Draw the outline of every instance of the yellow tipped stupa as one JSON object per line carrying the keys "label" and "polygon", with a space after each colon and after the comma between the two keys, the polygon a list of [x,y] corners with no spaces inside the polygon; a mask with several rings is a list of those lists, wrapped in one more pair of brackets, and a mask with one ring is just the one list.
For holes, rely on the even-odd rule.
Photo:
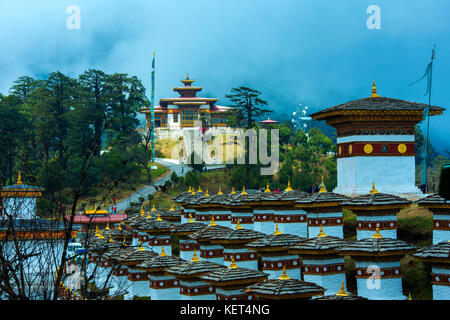
{"label": "yellow tipped stupa", "polygon": [[324,183],[324,179],[322,175],[321,189],[319,191],[320,193],[327,192],[327,190]]}
{"label": "yellow tipped stupa", "polygon": [[189,217],[190,218],[188,222],[188,223],[192,223],[195,222],[192,217],[192,215],[190,212]]}
{"label": "yellow tipped stupa", "polygon": [[233,255],[231,263],[229,267],[229,268],[233,269],[238,268],[237,263],[236,265],[234,257]]}
{"label": "yellow tipped stupa", "polygon": [[210,196],[208,192],[208,189],[206,189],[205,196],[205,197],[209,198],[207,197],[211,197]]}
{"label": "yellow tipped stupa", "polygon": [[269,187],[269,183],[267,183],[266,188],[264,192],[271,192],[271,191]]}
{"label": "yellow tipped stupa", "polygon": [[175,211],[174,205],[172,202],[171,209],[170,207],[169,211]]}
{"label": "yellow tipped stupa", "polygon": [[21,174],[20,170],[18,173],[18,178],[16,184],[18,185],[22,185]]}
{"label": "yellow tipped stupa", "polygon": [[233,185],[232,189],[231,194],[236,194],[234,187]]}
{"label": "yellow tipped stupa", "polygon": [[245,190],[245,184],[243,187],[243,192],[242,190],[241,195],[247,195],[246,191]]}
{"label": "yellow tipped stupa", "polygon": [[343,280],[341,286],[340,290],[336,293],[336,296],[348,296],[348,294],[345,290],[344,282]]}
{"label": "yellow tipped stupa", "polygon": [[107,223],[105,230],[110,230],[109,223]]}
{"label": "yellow tipped stupa", "polygon": [[97,236],[101,239],[105,239],[101,231],[99,229],[98,235]]}
{"label": "yellow tipped stupa", "polygon": [[160,256],[167,256],[167,255],[164,250],[164,247],[161,248],[161,252]]}
{"label": "yellow tipped stupa", "polygon": [[109,238],[108,242],[111,243],[113,243],[113,238],[112,240],[111,234],[109,234]]}
{"label": "yellow tipped stupa", "polygon": [[215,224],[214,217],[214,216],[211,217],[211,221],[209,225],[210,226],[216,226],[217,224],[216,222]]}
{"label": "yellow tipped stupa", "polygon": [[160,213],[158,211],[156,221],[162,221],[164,220],[160,217]]}
{"label": "yellow tipped stupa", "polygon": [[292,189],[290,184],[290,180],[288,180],[288,185],[286,189],[284,190],[287,191],[293,191],[293,189]]}
{"label": "yellow tipped stupa", "polygon": [[122,246],[126,247],[127,246],[125,237],[123,237],[123,239]]}
{"label": "yellow tipped stupa", "polygon": [[145,251],[145,250],[142,245],[142,241],[139,241],[139,246],[138,251]]}
{"label": "yellow tipped stupa", "polygon": [[151,219],[152,218],[150,210],[149,212],[148,210],[146,218],[149,219]]}
{"label": "yellow tipped stupa", "polygon": [[194,262],[201,260],[197,257],[196,253],[196,250],[194,249],[193,257],[192,257],[191,261]]}
{"label": "yellow tipped stupa", "polygon": [[143,206],[141,206],[140,213],[140,214],[142,217],[145,216],[145,212],[143,208]]}
{"label": "yellow tipped stupa", "polygon": [[197,191],[198,193],[203,192],[200,185],[199,186],[199,187]]}
{"label": "yellow tipped stupa", "polygon": [[277,279],[282,280],[287,280],[292,279],[287,275],[285,266],[283,266],[283,270],[282,275]]}
{"label": "yellow tipped stupa", "polygon": [[321,224],[320,226],[320,230],[318,235],[316,236],[320,238],[324,237],[328,237],[326,236],[328,235],[323,232],[323,228]]}
{"label": "yellow tipped stupa", "polygon": [[217,195],[223,195],[223,192],[221,190],[221,186],[219,186],[219,189]]}
{"label": "yellow tipped stupa", "polygon": [[375,81],[373,81],[372,91],[372,95],[370,96],[371,98],[375,97],[379,97],[381,96],[377,94],[377,91]]}
{"label": "yellow tipped stupa", "polygon": [[157,211],[156,206],[155,208],[155,203],[153,203],[153,206],[151,210],[152,212]]}
{"label": "yellow tipped stupa", "polygon": [[383,238],[381,234],[379,233],[379,229],[377,226],[376,231],[376,233],[371,237],[374,239],[379,239]]}
{"label": "yellow tipped stupa", "polygon": [[283,233],[279,230],[278,223],[276,223],[275,228],[275,233],[274,231],[273,235],[279,235]]}
{"label": "yellow tipped stupa", "polygon": [[370,191],[370,194],[374,194],[378,193],[377,189],[375,188],[375,184],[373,181],[372,188]]}
{"label": "yellow tipped stupa", "polygon": [[238,220],[237,218],[237,223],[235,229],[242,229],[243,228],[240,224],[239,218]]}
{"label": "yellow tipped stupa", "polygon": [[191,186],[189,186],[188,192],[191,193],[192,191]]}

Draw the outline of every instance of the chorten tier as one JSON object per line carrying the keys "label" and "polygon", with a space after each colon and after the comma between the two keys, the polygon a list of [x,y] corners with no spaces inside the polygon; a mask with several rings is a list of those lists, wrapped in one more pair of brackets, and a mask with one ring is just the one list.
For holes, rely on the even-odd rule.
{"label": "chorten tier", "polygon": [[[323,120],[337,129],[337,157],[338,185],[334,191],[340,193],[348,195],[360,194],[369,189],[373,180],[380,192],[394,194],[408,194],[412,197],[421,195],[421,191],[415,186],[415,153],[414,149],[415,137],[414,126],[423,119],[423,110],[429,106],[424,104],[384,97],[375,94],[370,97],[352,101],[326,109],[311,115],[313,120]],[[429,112],[430,116],[442,114],[445,109],[435,106],[430,106]]]}
{"label": "chorten tier", "polygon": [[336,237],[343,238],[343,217],[342,210],[340,206],[341,203],[350,199],[349,197],[336,193],[323,191],[305,197],[296,201],[294,206],[307,212],[308,233],[308,237],[311,238],[315,237],[320,231],[322,225],[323,230],[327,235]]}
{"label": "chorten tier", "polygon": [[273,279],[276,278],[280,271],[285,268],[288,275],[292,278],[297,279],[301,279],[301,270],[300,259],[297,254],[289,254],[287,247],[305,239],[298,236],[284,233],[281,233],[277,226],[275,233],[254,241],[246,245],[246,247],[257,252],[261,258],[262,268],[263,271],[269,274],[269,279]]}
{"label": "chorten tier", "polygon": [[196,218],[196,210],[190,206],[196,204],[199,200],[203,198],[205,194],[204,192],[197,192],[192,189],[192,191],[189,191],[181,193],[174,197],[173,200],[176,203],[181,206],[182,212],[181,224],[182,223],[186,223],[189,219],[189,215],[190,213],[195,220]]}
{"label": "chorten tier", "polygon": [[170,222],[176,226],[181,224],[181,212],[180,210],[176,210],[172,207],[171,209],[165,210],[158,210],[160,213],[160,217],[164,220]]}
{"label": "chorten tier", "polygon": [[199,245],[200,249],[200,257],[209,261],[220,264],[224,265],[224,247],[219,244],[214,244],[211,240],[217,236],[229,234],[232,230],[232,229],[215,224],[214,220],[211,220],[210,226],[209,224],[207,228],[198,231],[188,236],[188,238],[192,240],[196,240]]}
{"label": "chorten tier", "polygon": [[207,195],[205,193],[205,197],[199,200],[196,204],[191,206],[196,210],[196,217],[198,221],[210,221],[212,216],[214,216],[214,219],[218,225],[227,227],[231,227],[231,220],[232,214],[230,210],[230,195],[226,194]]}
{"label": "chorten tier", "polygon": [[186,261],[180,258],[163,253],[136,266],[136,268],[147,272],[150,283],[150,300],[177,300],[179,296],[179,280],[174,276],[165,274],[166,269],[184,262]]}
{"label": "chorten tier", "polygon": [[431,275],[431,281],[433,293],[433,300],[450,300],[450,241],[444,241],[429,247],[421,249],[412,255],[418,260],[429,263],[430,263],[432,268]]}
{"label": "chorten tier", "polygon": [[[281,276],[276,279],[271,279],[249,286],[245,290],[245,292],[254,296],[258,299],[280,300],[289,299],[289,300],[296,299],[310,299],[316,296],[323,296],[325,289],[317,284],[290,278],[284,271]],[[282,273],[279,271],[278,275]]]}
{"label": "chorten tier", "polygon": [[266,236],[265,234],[249,229],[242,228],[239,223],[231,233],[223,234],[211,237],[211,243],[223,246],[224,260],[225,264],[232,261],[234,259],[241,267],[256,270],[258,269],[258,256],[256,252],[246,247],[246,244],[262,238]]}
{"label": "chorten tier", "polygon": [[303,237],[307,237],[308,232],[307,223],[307,213],[303,210],[295,207],[295,201],[299,200],[307,196],[307,193],[301,191],[289,189],[289,187],[284,191],[279,193],[279,199],[277,204],[274,209],[273,219],[273,223],[278,224],[280,231],[284,233],[288,233],[297,235]]}
{"label": "chorten tier", "polygon": [[177,227],[171,232],[179,237],[179,246],[180,258],[187,260],[190,260],[193,256],[194,249],[195,250],[199,251],[200,247],[196,240],[187,238],[189,235],[195,232],[203,229],[207,227],[207,225],[202,223],[196,222],[192,218],[186,223],[182,224]]}
{"label": "chorten tier", "polygon": [[240,263],[236,263],[232,261],[228,268],[224,268],[205,275],[200,278],[204,281],[211,284],[214,287],[217,300],[253,300],[253,297],[244,291],[247,286],[263,281],[268,280],[268,275],[262,272],[256,270],[240,267]]}
{"label": "chorten tier", "polygon": [[338,249],[350,243],[349,241],[340,238],[328,236],[322,231],[314,238],[302,241],[292,246],[290,246],[288,252],[292,254],[298,254],[302,259],[303,266],[302,268],[303,280],[315,283],[325,288],[325,294],[330,294],[339,290],[341,283],[345,283],[344,257],[340,256]]}
{"label": "chorten tier", "polygon": [[419,207],[423,207],[429,209],[433,214],[433,245],[441,242],[450,240],[450,201],[445,199],[441,197],[437,194],[433,194],[421,199],[417,201]]}
{"label": "chorten tier", "polygon": [[378,227],[380,233],[383,237],[395,239],[397,238],[397,227],[398,229],[396,214],[402,209],[408,207],[412,203],[409,200],[393,195],[376,192],[375,186],[372,186],[372,193],[352,198],[351,200],[341,203],[341,207],[351,210],[356,215],[357,219],[356,224],[357,240],[359,240],[371,237]]}
{"label": "chorten tier", "polygon": [[338,249],[341,255],[350,256],[356,262],[356,268],[355,266],[358,295],[373,300],[403,300],[406,298],[403,294],[401,268],[400,261],[406,254],[410,254],[416,251],[416,247],[407,243],[407,242],[394,239],[383,238],[378,231],[370,238],[361,240]]}
{"label": "chorten tier", "polygon": [[199,261],[197,256],[193,256],[195,257],[189,261],[184,262],[166,269],[166,274],[174,276],[179,280],[180,286],[179,296],[181,300],[216,300],[214,287],[210,284],[199,278],[202,276],[224,268],[225,266],[204,260]]}

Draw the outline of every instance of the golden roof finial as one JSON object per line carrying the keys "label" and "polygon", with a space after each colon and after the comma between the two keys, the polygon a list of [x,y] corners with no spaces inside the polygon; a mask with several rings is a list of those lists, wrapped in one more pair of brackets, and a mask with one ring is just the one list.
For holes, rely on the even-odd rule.
{"label": "golden roof finial", "polygon": [[278,235],[283,233],[279,230],[278,225],[278,223],[276,223],[275,228],[275,233],[274,231],[273,235]]}
{"label": "golden roof finial", "polygon": [[287,280],[292,279],[287,275],[285,266],[283,266],[283,270],[282,275],[277,279],[282,280]]}
{"label": "golden roof finial", "polygon": [[316,236],[320,238],[324,237],[328,237],[326,236],[328,235],[323,232],[323,228],[321,224],[320,226],[320,230],[318,235]]}
{"label": "golden roof finial", "polygon": [[238,217],[237,222],[235,229],[242,229],[243,228],[240,224],[239,218]]}
{"label": "golden roof finial", "polygon": [[372,95],[370,96],[371,98],[374,97],[379,97],[381,96],[377,94],[377,91],[375,81],[373,81]]}
{"label": "golden roof finial", "polygon": [[97,236],[101,239],[105,239],[101,231],[99,229],[98,235]]}
{"label": "golden roof finial", "polygon": [[164,247],[161,248],[161,252],[160,256],[167,256],[167,255],[164,250]]}
{"label": "golden roof finial", "polygon": [[381,234],[379,233],[379,229],[377,226],[376,231],[376,233],[371,237],[374,239],[379,239],[383,238]]}
{"label": "golden roof finial", "polygon": [[22,185],[21,174],[20,170],[19,169],[18,175],[18,179],[17,180],[16,185]]}
{"label": "golden roof finial", "polygon": [[378,193],[377,189],[375,188],[375,184],[373,181],[372,188],[370,191],[371,194],[375,194]]}
{"label": "golden roof finial", "polygon": [[145,216],[145,212],[143,208],[143,206],[141,206],[140,213],[141,216]]}
{"label": "golden roof finial", "polygon": [[292,189],[290,184],[290,180],[288,180],[288,185],[286,189],[284,190],[287,191],[293,191],[293,189]]}
{"label": "golden roof finial", "polygon": [[245,190],[245,184],[243,187],[243,192],[242,190],[241,195],[247,195],[246,191]]}
{"label": "golden roof finial", "polygon": [[142,241],[140,239],[139,241],[139,246],[138,251],[145,251],[145,250],[142,245]]}
{"label": "golden roof finial", "polygon": [[109,225],[109,223],[107,223],[105,230],[110,230]]}
{"label": "golden roof finial", "polygon": [[209,192],[208,194],[208,189],[206,189],[205,197],[210,197]]}
{"label": "golden roof finial", "polygon": [[190,218],[188,222],[189,223],[193,223],[194,221],[192,217],[192,215],[190,212],[189,217]]}
{"label": "golden roof finial", "polygon": [[234,187],[233,185],[232,189],[231,194],[236,194]]}
{"label": "golden roof finial", "polygon": [[127,246],[125,237],[123,237],[123,240],[122,245],[126,247]]}
{"label": "golden roof finial", "polygon": [[213,226],[217,225],[214,220],[214,216],[212,215],[210,224],[209,225],[209,226]]}
{"label": "golden roof finial", "polygon": [[197,257],[196,253],[196,249],[194,249],[194,251],[193,256],[191,260],[193,262],[201,260]]}
{"label": "golden roof finial", "polygon": [[343,280],[341,286],[340,290],[336,293],[336,296],[348,296],[348,294],[345,290],[344,282]]}
{"label": "golden roof finial", "polygon": [[197,191],[198,192],[203,192],[199,183],[199,187]]}
{"label": "golden roof finial", "polygon": [[155,208],[155,203],[153,203],[153,206],[151,210],[152,212],[157,211],[156,206]]}
{"label": "golden roof finial", "polygon": [[408,299],[408,300],[412,300],[411,292],[409,292]]}
{"label": "golden roof finial", "polygon": [[111,243],[113,242],[113,240],[111,236],[111,234],[109,234],[109,238],[108,242]]}
{"label": "golden roof finial", "polygon": [[194,188],[192,188],[191,193],[193,195],[197,194],[196,193]]}
{"label": "golden roof finial", "polygon": [[150,211],[148,211],[147,214],[146,218],[149,219],[153,218],[152,217]]}
{"label": "golden roof finial", "polygon": [[187,80],[189,80],[189,74],[187,72],[186,79]]}
{"label": "golden roof finial", "polygon": [[219,186],[219,189],[217,195],[223,195],[223,192],[221,190],[221,186]]}
{"label": "golden roof finial", "polygon": [[320,188],[319,193],[326,192],[327,192],[327,190],[324,183],[324,179],[322,175],[321,190]]}
{"label": "golden roof finial", "polygon": [[156,221],[162,221],[163,220],[160,216],[160,214],[158,210]]}
{"label": "golden roof finial", "polygon": [[188,191],[190,194],[192,191],[191,186],[190,184]]}
{"label": "golden roof finial", "polygon": [[264,192],[271,192],[271,190],[269,188],[269,183],[267,183],[266,188]]}
{"label": "golden roof finial", "polygon": [[118,228],[117,226],[117,230],[122,231],[122,229],[121,224],[123,223],[119,223]]}
{"label": "golden roof finial", "polygon": [[230,265],[229,268],[234,269],[234,268],[238,268],[237,264],[235,262],[234,256],[232,256],[232,260]]}
{"label": "golden roof finial", "polygon": [[170,207],[169,211],[175,211],[174,205],[172,202],[171,209]]}
{"label": "golden roof finial", "polygon": [[96,226],[96,230],[95,235],[98,236],[99,234],[99,229],[97,224]]}

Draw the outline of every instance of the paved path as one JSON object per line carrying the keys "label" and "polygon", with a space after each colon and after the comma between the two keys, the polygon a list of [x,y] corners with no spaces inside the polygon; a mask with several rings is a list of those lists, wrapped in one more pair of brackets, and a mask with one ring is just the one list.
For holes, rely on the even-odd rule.
{"label": "paved path", "polygon": [[169,168],[170,172],[163,178],[158,179],[152,183],[153,185],[147,185],[138,190],[130,196],[122,201],[117,203],[116,207],[117,207],[116,211],[119,212],[129,208],[131,202],[139,202],[139,197],[144,197],[146,201],[148,199],[147,195],[155,193],[155,189],[154,185],[160,186],[160,185],[164,185],[166,181],[171,179],[170,178],[173,171],[179,176],[185,176],[186,172],[191,170],[191,168],[185,165],[182,165],[172,161],[167,161],[162,159],[156,158],[155,162],[159,163]]}

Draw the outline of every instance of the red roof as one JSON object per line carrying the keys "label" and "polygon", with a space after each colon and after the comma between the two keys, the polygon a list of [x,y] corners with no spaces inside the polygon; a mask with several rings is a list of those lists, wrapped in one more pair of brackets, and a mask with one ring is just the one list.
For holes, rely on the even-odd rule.
{"label": "red roof", "polygon": [[[101,223],[119,223],[123,221],[123,220],[127,218],[127,214],[113,214],[115,215],[104,216],[100,216],[100,217],[96,216],[76,215],[75,216],[73,222],[75,224],[83,224],[94,223],[92,224]],[[66,215],[68,216],[65,216],[66,221],[70,221],[70,215]]]}

